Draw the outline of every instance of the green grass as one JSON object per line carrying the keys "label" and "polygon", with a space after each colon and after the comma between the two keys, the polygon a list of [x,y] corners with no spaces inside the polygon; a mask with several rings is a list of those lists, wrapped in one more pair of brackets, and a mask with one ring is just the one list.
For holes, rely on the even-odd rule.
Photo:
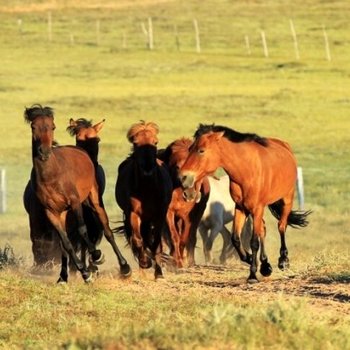
{"label": "green grass", "polygon": [[[86,117],[97,121],[106,117],[106,123],[101,135],[100,160],[107,174],[107,186],[104,198],[108,214],[113,222],[120,218],[120,211],[113,198],[117,166],[130,151],[126,136],[127,127],[141,119],[152,120],[160,126],[160,147],[164,147],[176,138],[193,135],[198,123],[218,123],[240,130],[283,139],[291,143],[304,174],[306,209],[313,210],[308,228],[288,231],[287,239],[292,264],[290,273],[302,278],[315,275],[345,286],[349,279],[349,219],[350,181],[349,121],[350,89],[349,3],[345,1],[300,0],[291,2],[279,1],[170,1],[124,2],[70,1],[36,2],[0,0],[0,164],[7,172],[7,212],[0,215],[0,249],[8,243],[25,262],[22,275],[12,271],[1,271],[1,307],[0,348],[46,348],[50,346],[92,347],[149,348],[311,348],[328,349],[349,347],[348,320],[330,308],[321,314],[309,297],[267,298],[247,299],[241,286],[238,295],[223,290],[187,285],[194,277],[168,274],[165,290],[136,277],[130,284],[107,276],[117,273],[111,261],[104,271],[105,275],[92,286],[84,286],[78,277],[65,289],[54,286],[56,275],[43,281],[34,279],[28,272],[31,260],[28,220],[22,204],[22,195],[31,170],[30,128],[23,120],[24,107],[37,103],[54,107],[56,115],[56,138],[62,145],[75,143],[65,130],[70,117]],[[267,248],[274,267],[278,257],[279,241],[275,221],[267,214]],[[147,50],[140,23],[146,23],[149,16],[154,20],[155,51]],[[296,61],[289,24],[292,18],[298,35],[300,59]],[[202,53],[195,53],[193,18],[199,21]],[[248,270],[223,274],[222,283],[245,279]],[[323,31],[324,24],[329,39],[332,61],[326,61]],[[265,30],[270,57],[263,57],[260,30]],[[52,41],[48,42],[47,21],[49,9],[52,15]],[[247,52],[244,41],[245,34],[250,38],[251,56]],[[178,28],[180,49],[175,46],[174,25]],[[100,41],[96,41],[96,20],[100,21]],[[283,275],[274,270],[274,277],[283,279]],[[103,241],[102,248],[108,252],[110,248]],[[203,260],[198,248],[198,262]]]}

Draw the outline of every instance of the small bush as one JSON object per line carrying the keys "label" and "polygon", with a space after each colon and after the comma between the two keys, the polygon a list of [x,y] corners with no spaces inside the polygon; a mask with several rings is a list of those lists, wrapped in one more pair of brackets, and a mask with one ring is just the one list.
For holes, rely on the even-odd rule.
{"label": "small bush", "polygon": [[0,247],[0,270],[7,267],[19,267],[22,262],[22,257],[16,257],[14,253],[13,248],[8,244],[6,244],[3,250]]}

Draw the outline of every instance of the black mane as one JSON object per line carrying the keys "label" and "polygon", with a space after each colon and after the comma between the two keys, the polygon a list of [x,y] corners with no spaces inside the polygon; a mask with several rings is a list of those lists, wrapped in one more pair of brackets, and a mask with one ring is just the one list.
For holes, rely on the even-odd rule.
{"label": "black mane", "polygon": [[75,121],[75,123],[78,125],[74,126],[71,126],[71,125],[66,128],[67,132],[72,136],[76,135],[80,129],[81,128],[87,128],[92,127],[92,120],[90,120],[90,121],[84,118],[80,118]]}
{"label": "black mane", "polygon": [[24,118],[27,123],[30,123],[34,121],[37,117],[41,116],[54,117],[54,113],[52,108],[47,106],[45,107],[39,104],[34,104],[29,108],[25,108],[24,114]]}
{"label": "black mane", "polygon": [[196,139],[202,135],[211,132],[224,132],[224,136],[229,140],[236,143],[245,142],[256,142],[263,146],[267,146],[268,143],[267,139],[256,134],[250,133],[241,133],[227,127],[213,124],[200,124],[195,132],[194,137]]}

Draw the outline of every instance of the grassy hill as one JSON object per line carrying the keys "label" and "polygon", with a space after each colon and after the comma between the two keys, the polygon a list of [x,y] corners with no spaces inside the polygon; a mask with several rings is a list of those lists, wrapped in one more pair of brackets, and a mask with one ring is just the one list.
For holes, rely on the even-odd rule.
{"label": "grassy hill", "polygon": [[[56,138],[62,144],[73,144],[73,140],[65,130],[70,117],[85,117],[97,121],[107,118],[101,137],[100,160],[107,174],[106,207],[112,222],[120,219],[120,212],[113,198],[117,166],[131,149],[126,139],[127,127],[141,119],[156,122],[160,128],[160,148],[179,137],[192,136],[199,122],[225,125],[240,131],[281,138],[290,143],[303,170],[306,202],[305,207],[313,210],[310,225],[301,231],[289,229],[287,236],[292,263],[292,276],[307,276],[309,266],[320,279],[324,274],[344,286],[349,280],[349,247],[350,153],[349,149],[350,65],[350,25],[348,19],[350,4],[346,1],[299,0],[291,2],[273,0],[219,1],[67,1],[0,1],[0,167],[7,170],[7,212],[0,215],[0,248],[8,242],[25,261],[22,273],[0,272],[4,317],[0,333],[0,346],[44,348],[50,343],[60,346],[76,339],[79,344],[106,347],[110,342],[121,348],[141,345],[147,347],[181,348],[184,343],[190,348],[214,348],[218,340],[215,331],[222,335],[222,348],[266,348],[275,340],[278,347],[300,348],[293,335],[300,325],[305,332],[316,316],[317,340],[307,337],[309,348],[345,348],[345,330],[349,320],[341,317],[329,306],[327,316],[318,315],[311,298],[301,301],[292,293],[291,302],[273,302],[273,293],[258,307],[260,327],[265,329],[268,310],[289,315],[297,325],[284,330],[279,322],[271,321],[279,330],[266,328],[267,338],[248,332],[259,296],[257,292],[250,301],[220,293],[220,289],[187,289],[191,274],[179,277],[170,275],[173,286],[165,291],[137,278],[125,286],[117,277],[111,262],[105,269],[105,280],[97,281],[91,289],[86,289],[79,279],[63,292],[53,286],[56,276],[43,281],[34,280],[27,272],[31,259],[28,220],[22,204],[22,194],[31,170],[30,127],[23,122],[24,107],[37,103],[54,107],[56,116]],[[279,246],[275,221],[267,214],[268,235],[267,246],[273,262],[277,260]],[[38,329],[29,331],[27,344],[21,330],[31,325],[38,313],[43,315],[42,324],[55,318],[56,324],[36,336]],[[246,268],[233,262],[232,272],[228,270],[216,276],[223,284],[246,275]],[[125,300],[125,309],[107,316],[116,320],[106,322],[103,312],[116,302],[119,309]],[[153,23],[154,49],[148,50],[145,32],[149,27],[149,17]],[[297,59],[291,29],[291,19],[296,31],[300,58]],[[200,54],[196,50],[194,19],[199,23]],[[321,334],[328,328],[334,336],[325,346]],[[129,318],[137,318],[137,309],[146,314],[130,326]],[[184,338],[172,331],[171,319],[176,319],[175,325]],[[268,57],[263,52],[262,31],[266,38]],[[121,302],[113,295],[122,288]],[[85,300],[76,315],[75,305]],[[12,324],[18,335],[10,336]],[[329,58],[326,49],[326,38],[329,46]],[[274,272],[278,281],[283,276]],[[216,296],[219,304],[211,303]],[[65,314],[65,305],[71,314]],[[198,261],[202,253],[198,248]],[[58,301],[60,306],[50,307]],[[26,321],[19,321],[22,314]],[[129,297],[135,291],[136,298]]]}

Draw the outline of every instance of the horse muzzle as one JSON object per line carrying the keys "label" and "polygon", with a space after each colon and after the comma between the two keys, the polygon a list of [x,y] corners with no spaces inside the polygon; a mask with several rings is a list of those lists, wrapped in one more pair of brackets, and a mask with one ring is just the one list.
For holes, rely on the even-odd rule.
{"label": "horse muzzle", "polygon": [[197,203],[199,203],[201,199],[201,192],[197,192],[193,186],[192,188],[188,188],[184,190],[183,191],[183,197],[186,202],[189,202],[194,201]]}
{"label": "horse muzzle", "polygon": [[45,161],[47,161],[49,159],[52,152],[51,148],[49,148],[39,147],[38,149],[38,153],[40,160]]}
{"label": "horse muzzle", "polygon": [[185,173],[180,176],[180,180],[183,188],[186,189],[193,188],[194,186],[195,180],[195,176],[193,174],[189,173]]}

